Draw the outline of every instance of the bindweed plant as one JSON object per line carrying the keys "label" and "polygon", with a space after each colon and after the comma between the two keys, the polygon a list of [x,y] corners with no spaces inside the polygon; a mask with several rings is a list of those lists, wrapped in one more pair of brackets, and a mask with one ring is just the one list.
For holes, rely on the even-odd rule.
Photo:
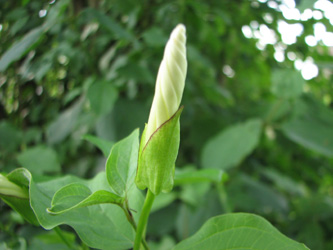
{"label": "bindweed plant", "polygon": [[[180,117],[183,109],[180,105],[185,83],[187,69],[186,50],[186,30],[184,25],[180,24],[173,31],[167,43],[157,77],[154,97],[148,121],[139,142],[139,130],[135,129],[130,135],[113,145],[110,150],[109,144],[98,144],[103,152],[110,152],[107,159],[105,170],[90,180],[86,180],[73,176],[67,176],[46,180],[37,180],[28,170],[23,168],[17,169],[6,175],[0,175],[0,196],[6,203],[19,213],[31,224],[42,227],[48,230],[54,229],[59,236],[69,249],[93,248],[114,250],[127,249],[150,249],[149,244],[146,239],[146,229],[149,217],[155,198],[161,194],[172,192],[173,186],[202,182],[210,182],[216,184],[220,191],[223,203],[223,183],[225,179],[225,173],[221,170],[215,169],[193,170],[175,173],[175,165],[180,143]],[[235,250],[239,249],[272,250],[302,250],[309,249],[304,245],[292,240],[282,234],[263,218],[253,214],[228,212],[227,204],[225,213],[207,220],[195,234],[173,246],[172,249],[177,250],[191,249],[196,250]],[[78,245],[65,233],[58,226],[63,224],[68,225],[74,229],[82,241],[83,245]],[[152,219],[149,223],[155,223]]]}

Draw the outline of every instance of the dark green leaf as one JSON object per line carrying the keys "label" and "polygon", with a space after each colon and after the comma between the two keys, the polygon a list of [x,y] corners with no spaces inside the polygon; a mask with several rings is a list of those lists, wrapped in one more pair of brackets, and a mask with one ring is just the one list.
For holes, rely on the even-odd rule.
{"label": "dark green leaf", "polygon": [[109,16],[98,10],[94,9],[87,9],[86,12],[88,15],[95,19],[112,34],[117,38],[119,39],[123,39],[129,41],[133,40],[133,35],[114,20]]}
{"label": "dark green leaf", "polygon": [[107,113],[112,109],[115,102],[118,96],[118,94],[117,90],[114,86],[109,83],[102,81],[98,81],[90,86],[88,90],[88,98],[90,102],[90,104],[94,112],[99,115],[103,115]]}
{"label": "dark green leaf", "polygon": [[18,155],[17,158],[18,161],[22,167],[26,168],[33,173],[38,174],[54,172],[59,172],[61,168],[60,165],[57,155],[57,153],[51,148],[44,145],[40,145],[33,147],[29,148]]}
{"label": "dark green leaf", "polygon": [[309,98],[298,101],[296,104],[293,117],[282,125],[282,130],[287,137],[293,141],[307,148],[315,151],[328,157],[333,157],[333,112],[326,107],[319,103]]}
{"label": "dark green leaf", "polygon": [[305,82],[300,72],[296,71],[297,70],[279,69],[281,70],[277,70],[273,71],[272,76],[272,84],[271,89],[272,93],[279,97],[284,98],[294,98],[301,95],[303,91],[303,86]]}
{"label": "dark green leaf", "polygon": [[84,139],[90,142],[96,146],[102,151],[104,156],[107,157],[110,153],[110,151],[114,143],[110,141],[101,139],[101,138],[91,135],[84,135],[83,138]]}
{"label": "dark green leaf", "polygon": [[44,27],[39,27],[32,30],[25,35],[22,39],[15,43],[1,56],[0,61],[0,72],[1,72],[5,71],[10,64],[15,61],[19,60],[25,53],[29,51],[30,48],[38,42],[44,31]]}
{"label": "dark green leaf", "polygon": [[77,101],[70,107],[66,110],[61,113],[60,114],[47,128],[46,133],[48,143],[53,144],[58,143],[67,137],[72,131],[77,123],[77,120],[82,109],[84,99],[82,98],[81,98]]}
{"label": "dark green leaf", "polygon": [[253,119],[246,122],[232,126],[224,130],[214,137],[208,141],[204,147],[202,155],[202,163],[203,167],[208,168],[214,168],[227,169],[236,166],[248,155],[253,151],[258,144],[261,132],[262,124],[261,120]]}

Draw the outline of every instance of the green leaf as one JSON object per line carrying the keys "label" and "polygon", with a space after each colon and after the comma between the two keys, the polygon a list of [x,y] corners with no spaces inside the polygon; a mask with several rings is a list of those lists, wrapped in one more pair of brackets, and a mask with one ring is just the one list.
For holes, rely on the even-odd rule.
{"label": "green leaf", "polygon": [[[2,194],[0,194],[0,197],[13,209],[23,216],[23,218],[27,220],[30,223],[37,226],[39,225],[39,223],[31,207],[30,206],[29,198],[23,199],[25,198],[18,198],[14,196],[10,196]],[[14,183],[27,193],[27,198],[29,195],[28,191],[29,185],[29,181],[31,177],[31,175],[27,170],[20,168],[22,169],[17,169],[8,174],[6,177],[8,180]]]}
{"label": "green leaf", "polygon": [[120,25],[108,15],[106,15],[102,12],[95,9],[88,9],[84,11],[87,14],[91,17],[95,19],[112,34],[118,39],[123,39],[129,41],[133,40],[134,36]]}
{"label": "green leaf", "polygon": [[252,250],[265,250],[270,249],[279,250],[307,250],[308,248],[304,245],[296,242],[288,238],[282,234],[267,221],[261,217],[251,214],[239,213],[237,214],[227,214],[211,218],[202,226],[198,232],[189,238],[181,242],[172,249],[175,250],[183,250],[190,249],[203,250],[207,249],[214,250],[241,250],[245,249]]}
{"label": "green leaf", "polygon": [[57,153],[51,148],[44,145],[37,145],[39,146],[32,147],[19,154],[18,153],[17,159],[21,166],[27,169],[31,172],[40,175],[44,173],[57,172],[59,172],[61,168],[60,165],[57,155]]}
{"label": "green leaf", "polygon": [[112,147],[114,144],[113,142],[99,138],[99,137],[87,134],[88,135],[84,135],[83,138],[84,139],[90,142],[96,146],[102,151],[104,156],[107,157],[110,153],[110,151]]}
{"label": "green leaf", "polygon": [[39,27],[32,30],[25,35],[22,39],[15,43],[1,56],[0,61],[0,72],[2,72],[6,70],[9,65],[13,62],[18,60],[27,52],[28,52],[31,47],[39,41],[44,31],[44,27]]}
{"label": "green leaf", "polygon": [[273,211],[280,214],[286,214],[289,210],[289,205],[288,201],[285,196],[275,190],[275,189],[263,182],[254,178],[244,174],[240,174],[239,176],[236,176],[227,188],[227,193],[232,194],[229,198],[230,203],[238,210],[254,211],[260,213],[266,213],[269,211]]}
{"label": "green leaf", "polygon": [[333,157],[333,135],[332,131],[333,125],[333,112],[326,107],[320,103],[311,98],[307,97],[297,101],[294,111],[293,117],[289,120],[284,123],[281,127],[284,134],[291,140],[309,149],[317,152],[328,157]]}
{"label": "green leaf", "polygon": [[173,116],[156,130],[145,145],[144,145],[146,133],[146,127],[141,138],[139,160],[137,173],[135,181],[137,186],[141,189],[147,188],[157,196],[160,192],[169,192],[172,190],[174,183],[174,179],[175,163],[178,153],[180,138],[180,127],[179,120],[183,108],[181,107]]}
{"label": "green leaf", "polygon": [[107,82],[103,81],[98,81],[90,86],[88,90],[88,98],[90,102],[90,104],[94,112],[99,115],[103,115],[106,114],[111,111],[116,100],[117,100],[118,94],[117,90],[114,86]]}
{"label": "green leaf", "polygon": [[22,141],[22,132],[17,129],[12,125],[6,121],[4,120],[0,122],[0,146],[1,150],[8,151],[15,151],[19,146]]}
{"label": "green leaf", "polygon": [[228,169],[236,166],[241,163],[242,160],[254,150],[257,145],[259,141],[260,136],[262,127],[262,122],[258,119],[252,119],[240,124],[234,125],[224,130],[214,137],[208,141],[205,145],[203,149],[202,158],[202,163],[203,167],[208,168],[213,168]]}
{"label": "green leaf", "polygon": [[174,192],[170,192],[168,193],[162,193],[155,197],[155,199],[151,209],[151,213],[152,213],[161,209],[168,206],[169,205],[174,201],[176,200],[177,196],[178,195]]}
{"label": "green leaf", "polygon": [[[67,250],[80,249],[75,241],[76,237],[75,233],[64,231],[60,232],[63,234],[60,236],[54,231],[47,231],[47,232],[39,234],[33,237],[29,243],[29,249],[38,250],[59,250],[59,249],[63,250]],[[62,237],[66,239],[67,242],[71,244],[72,247],[67,246],[63,241]]]}
{"label": "green leaf", "polygon": [[45,22],[44,22],[43,26],[47,29],[48,29],[52,28],[55,24],[59,23],[60,20],[64,19],[63,14],[66,10],[70,2],[69,0],[59,0],[61,1],[56,1],[56,3],[52,5],[52,6],[48,11]]}
{"label": "green leaf", "polygon": [[196,183],[205,182],[210,182],[217,183],[222,181],[226,174],[222,170],[216,169],[201,169],[197,170],[193,168],[189,167],[191,168],[180,169],[176,169],[175,174],[175,181],[174,185],[179,185]]}
{"label": "green leaf", "polygon": [[305,83],[305,81],[299,71],[294,70],[284,69],[279,69],[281,70],[277,70],[273,71],[272,76],[272,82],[271,89],[272,93],[281,98],[293,98],[297,97],[301,95],[303,91],[303,86]]}
{"label": "green leaf", "polygon": [[314,5],[314,3],[317,1],[311,0],[299,0],[294,2],[296,2],[296,8],[299,9],[301,13],[305,11],[307,9],[313,9]]}
{"label": "green leaf", "polygon": [[305,185],[301,183],[294,180],[288,176],[284,175],[276,170],[267,168],[264,168],[259,171],[264,175],[264,176],[274,182],[277,187],[281,190],[285,192],[289,193],[293,195],[299,195],[304,196],[307,194],[307,190]]}
{"label": "green leaf", "polygon": [[116,195],[108,191],[104,190],[100,190],[93,193],[91,191],[88,187],[80,183],[74,183],[66,186],[57,191],[53,198],[51,203],[52,207],[46,210],[50,213],[55,215],[64,213],[70,211],[70,210],[93,205],[110,203],[111,204],[121,205],[123,201],[123,198]]}
{"label": "green leaf", "polygon": [[8,250],[9,249],[6,244],[7,243],[3,242],[1,243],[0,244],[0,250]]}
{"label": "green leaf", "polygon": [[145,42],[149,47],[163,47],[166,43],[168,41],[168,37],[163,33],[163,30],[157,27],[152,27],[144,32],[143,35],[142,35]]}
{"label": "green leaf", "polygon": [[[186,203],[190,201],[187,193],[187,197],[182,196],[183,200],[185,197],[185,202],[182,202],[178,207],[176,227],[177,238],[181,240],[180,241],[185,239],[197,232],[200,228],[206,221],[212,217],[220,214],[222,209],[220,202],[218,202],[218,198],[216,190],[210,189],[207,193],[207,191],[203,185],[201,190],[197,190],[201,193],[195,194],[193,192],[193,199],[197,199],[196,205],[195,203],[193,208],[192,203],[188,204]],[[206,182],[201,184],[207,184]],[[194,186],[194,184],[188,186]]]}
{"label": "green leaf", "polygon": [[[46,209],[50,207],[53,197],[57,191],[63,187],[73,183],[79,183],[86,186],[94,193],[100,190],[104,190],[112,192],[106,178],[105,172],[101,172],[91,180],[85,180],[72,176],[68,176],[40,183],[36,183],[33,178],[30,178],[30,202],[33,209],[41,226],[48,230],[53,228],[61,224],[66,224],[72,227],[77,233],[84,243],[93,248],[114,250],[127,249],[131,248],[133,245],[135,234],[134,230],[131,225],[127,220],[123,210],[118,206],[114,204],[102,204],[74,209],[65,213],[59,214],[56,216],[49,214]],[[140,214],[141,208],[143,204],[143,197],[140,191],[133,184],[128,193],[129,208],[138,212],[132,215],[137,218],[137,214]]]}
{"label": "green leaf", "polygon": [[46,132],[47,142],[50,144],[55,144],[60,142],[68,136],[72,131],[76,125],[77,123],[78,118],[83,106],[84,99],[80,97],[80,99],[67,109],[61,113],[60,114],[47,128]]}
{"label": "green leaf", "polygon": [[181,200],[185,203],[190,205],[193,207],[198,207],[202,206],[202,202],[204,197],[210,189],[210,183],[208,182],[200,182],[202,183],[189,184],[183,185],[180,193],[179,198]]}
{"label": "green leaf", "polygon": [[175,246],[175,241],[171,236],[167,235],[166,235],[158,242],[149,242],[150,249],[153,250],[168,250]]}
{"label": "green leaf", "polygon": [[112,148],[109,156],[106,163],[106,174],[109,184],[116,194],[125,197],[128,191],[134,183],[134,181],[138,159],[139,143],[139,129],[135,129],[129,136],[122,140],[116,143]]}

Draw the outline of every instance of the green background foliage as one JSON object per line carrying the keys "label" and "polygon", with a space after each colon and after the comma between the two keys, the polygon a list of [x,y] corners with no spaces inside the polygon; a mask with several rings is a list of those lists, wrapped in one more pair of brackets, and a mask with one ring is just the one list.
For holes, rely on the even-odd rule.
{"label": "green background foliage", "polygon": [[[286,19],[278,7],[283,1],[228,1],[224,0],[144,1],[125,0],[119,1],[105,1],[59,0],[48,2],[33,0],[7,1],[1,0],[0,7],[0,172],[8,173],[19,167],[26,167],[33,176],[35,192],[40,192],[56,177],[71,175],[62,179],[64,184],[72,178],[83,184],[89,183],[93,193],[95,185],[103,185],[94,179],[85,181],[91,177],[101,178],[110,148],[116,142],[126,137],[137,127],[142,133],[153,97],[155,80],[165,44],[172,29],[179,23],[185,23],[187,30],[187,44],[188,72],[182,104],[184,108],[180,121],[181,141],[177,162],[174,192],[157,196],[147,230],[148,242],[153,249],[183,249],[177,243],[193,235],[195,242],[195,234],[209,218],[228,212],[247,212],[261,215],[288,237],[305,244],[311,249],[328,250],[333,248],[333,122],[332,48],[320,41],[314,46],[307,46],[306,37],[315,33],[314,24],[322,23],[328,32],[333,32],[329,19],[311,17],[303,21]],[[45,244],[51,249],[67,249],[55,233],[25,223],[21,216],[0,201],[0,249],[45,249]],[[291,24],[300,23],[303,28],[295,43],[285,44],[278,28],[281,20]],[[318,67],[318,77],[305,81],[295,66],[297,60],[305,61],[310,57]],[[247,38],[242,31],[248,25],[253,35],[265,26],[275,33],[276,42],[263,46],[256,37]],[[76,244],[80,241],[71,227],[63,226],[67,240]],[[301,12],[308,8],[321,12],[314,8],[313,1],[299,0],[296,6]],[[285,60],[277,61],[274,56],[278,47],[283,49]],[[60,217],[54,217],[55,222],[43,221],[48,229],[57,224]],[[134,234],[130,227],[128,239],[124,241],[124,246],[129,246]],[[124,215],[115,204],[102,206],[114,206],[120,221]],[[92,206],[80,209],[86,213],[101,208]],[[55,192],[63,185],[58,181],[51,191]],[[47,207],[51,207],[52,196],[46,197]],[[64,214],[65,219],[76,219]],[[221,217],[214,217],[209,223]]]}

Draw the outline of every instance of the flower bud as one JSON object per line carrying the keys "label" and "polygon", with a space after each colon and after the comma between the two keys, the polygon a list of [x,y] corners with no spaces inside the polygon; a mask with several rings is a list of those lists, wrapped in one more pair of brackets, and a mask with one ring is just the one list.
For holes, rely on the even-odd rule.
{"label": "flower bud", "polygon": [[29,197],[27,192],[20,187],[14,183],[10,181],[4,176],[1,173],[0,176],[0,195],[9,196],[13,196],[19,198],[27,198]]}
{"label": "flower bud", "polygon": [[142,136],[140,144],[137,173],[135,181],[137,186],[142,189],[147,188],[156,195],[161,192],[170,192],[173,186],[174,178],[175,162],[178,154],[180,137],[180,129],[179,120],[182,109],[179,108],[184,88],[187,68],[186,51],[185,42],[186,44],[185,25],[179,24],[172,32],[165,49],[163,59],[160,65],[156,83],[154,99],[150,112],[149,118]]}
{"label": "flower bud", "polygon": [[186,50],[185,44],[186,42],[186,30],[184,24],[179,24],[172,32],[169,41],[168,41],[164,52],[164,56],[159,68],[155,89],[155,93],[152,106],[150,112],[147,129],[146,143],[150,137],[160,126],[174,115],[178,109],[180,104],[184,88],[187,69]]}

